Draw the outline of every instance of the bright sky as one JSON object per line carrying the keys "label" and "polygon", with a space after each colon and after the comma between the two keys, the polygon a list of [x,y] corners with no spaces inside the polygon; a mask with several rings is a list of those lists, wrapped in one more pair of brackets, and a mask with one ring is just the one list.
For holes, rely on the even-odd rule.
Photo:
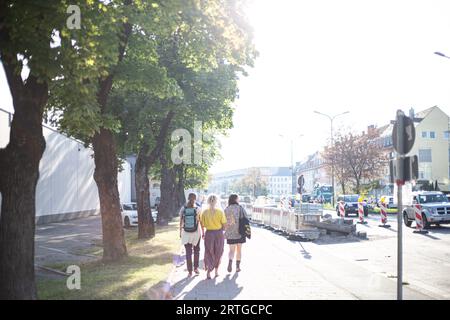
{"label": "bright sky", "polygon": [[[217,162],[211,171],[216,172],[254,166],[290,166],[290,138],[296,138],[294,145],[294,161],[299,161],[308,155],[322,148],[330,135],[328,119],[312,112],[316,110],[333,115],[346,111],[351,112],[335,120],[335,130],[342,126],[359,131],[366,130],[369,124],[383,125],[393,119],[398,108],[408,111],[412,107],[419,111],[438,104],[445,113],[450,114],[450,60],[433,54],[436,50],[450,55],[450,0],[379,0],[375,1],[347,0],[253,0],[248,13],[255,32],[255,42],[260,55],[249,76],[240,82],[240,99],[236,102],[235,125],[227,138],[222,139],[222,161]],[[12,110],[10,95],[2,69],[0,75],[0,108]]]}
{"label": "bright sky", "polygon": [[222,140],[222,160],[213,167],[212,172],[216,172],[254,166],[290,166],[290,140],[280,138],[279,134],[294,138],[298,135],[303,134],[294,144],[294,161],[299,161],[324,146],[330,134],[330,121],[323,116],[315,114],[314,110],[333,115],[346,111],[351,112],[335,120],[335,130],[342,126],[359,131],[366,130],[369,124],[383,125],[395,117],[396,110],[400,108],[407,112],[411,107],[418,111],[437,105],[446,113],[450,115],[450,60],[433,54],[436,50],[450,55],[450,0],[420,0],[395,1],[381,0],[374,1],[346,0],[334,1],[318,0],[254,0],[248,14],[255,31],[255,42],[260,55],[256,62],[256,66],[240,84],[240,99],[236,102],[235,127],[230,132],[229,137]]}

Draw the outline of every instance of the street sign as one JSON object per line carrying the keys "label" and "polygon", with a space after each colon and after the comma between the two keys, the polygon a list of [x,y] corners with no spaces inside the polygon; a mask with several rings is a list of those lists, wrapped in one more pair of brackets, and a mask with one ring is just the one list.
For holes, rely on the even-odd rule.
{"label": "street sign", "polygon": [[[415,129],[414,124],[412,119],[404,115],[396,117],[398,118],[394,125],[392,136],[393,142],[393,146],[395,150],[399,155],[404,155],[411,151],[414,144],[415,138]],[[403,134],[403,139],[399,139],[403,142],[399,145],[399,141],[397,136],[399,120],[403,122],[402,130]]]}
{"label": "street sign", "polygon": [[[302,175],[300,175],[298,179],[298,181],[299,189],[302,190],[304,186],[305,182],[304,176]],[[300,192],[301,194],[301,191]]]}
{"label": "street sign", "polygon": [[418,179],[418,155],[407,157],[400,159],[403,163],[403,170],[398,169],[398,160],[390,160],[390,182],[393,183],[398,180],[404,182]]}

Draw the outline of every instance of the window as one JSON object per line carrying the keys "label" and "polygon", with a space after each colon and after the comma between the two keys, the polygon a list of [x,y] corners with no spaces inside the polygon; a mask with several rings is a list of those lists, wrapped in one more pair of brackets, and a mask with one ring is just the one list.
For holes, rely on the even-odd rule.
{"label": "window", "polygon": [[419,162],[432,162],[432,158],[431,149],[419,149]]}
{"label": "window", "polygon": [[419,195],[419,203],[436,203],[447,202],[447,199],[445,195],[441,194],[433,194],[429,195]]}
{"label": "window", "polygon": [[449,140],[450,132],[450,131],[444,131],[444,139]]}
{"label": "window", "polygon": [[434,131],[430,131],[430,137],[431,139],[435,139],[436,138],[435,133]]}
{"label": "window", "polygon": [[427,132],[426,131],[422,131],[422,138],[427,138]]}

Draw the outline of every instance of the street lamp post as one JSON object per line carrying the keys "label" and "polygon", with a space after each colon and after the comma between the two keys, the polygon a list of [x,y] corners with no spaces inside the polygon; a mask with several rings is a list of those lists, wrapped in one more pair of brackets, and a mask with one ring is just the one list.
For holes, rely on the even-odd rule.
{"label": "street lamp post", "polygon": [[[331,133],[330,140],[330,145],[332,148],[334,143],[333,134],[333,123],[334,119],[342,115],[347,114],[350,112],[348,111],[332,116],[322,113],[318,111],[313,112],[326,117],[330,120],[330,135]],[[331,168],[332,166],[331,171],[332,189],[332,204],[334,208],[335,202],[335,192],[334,173],[334,161],[332,158]]]}
{"label": "street lamp post", "polygon": [[[448,121],[448,132],[447,134],[448,146],[449,144],[448,148],[450,151],[450,121]],[[450,59],[450,57],[443,53],[439,52],[434,52],[434,54],[438,55],[445,58]],[[448,157],[449,164],[449,168],[450,166],[450,155],[449,153],[449,159]]]}
{"label": "street lamp post", "polygon": [[[294,167],[293,152],[293,147],[294,139],[290,139],[290,146],[291,164],[291,192],[294,196],[296,193],[296,186],[295,188],[296,183],[296,179]],[[284,139],[286,137],[280,134],[279,135],[280,137]],[[296,137],[299,138],[303,136],[303,134],[301,134]]]}

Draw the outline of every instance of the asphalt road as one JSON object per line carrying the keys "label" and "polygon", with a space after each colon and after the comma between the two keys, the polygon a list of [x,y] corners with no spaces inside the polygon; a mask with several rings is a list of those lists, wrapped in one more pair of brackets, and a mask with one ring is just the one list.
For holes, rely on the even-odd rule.
{"label": "asphalt road", "polygon": [[[432,226],[427,234],[418,234],[414,233],[415,222],[410,229],[402,224],[403,236],[403,276],[404,288],[410,288],[434,299],[450,299],[450,226],[443,225],[439,227]],[[342,260],[359,266],[375,275],[382,275],[396,282],[397,268],[397,215],[388,215],[388,223],[391,228],[381,228],[380,214],[367,217],[368,225],[357,225],[357,230],[366,231],[368,235],[368,240],[343,243],[332,243],[320,245],[323,251]],[[306,243],[307,247],[317,245],[312,243]],[[336,212],[328,212],[335,217]]]}
{"label": "asphalt road", "polygon": [[75,264],[86,260],[99,259],[96,257],[85,252],[92,246],[101,242],[101,221],[100,216],[91,216],[91,217],[43,225],[36,226],[35,243],[35,263],[37,275],[55,275],[39,267],[42,266],[50,267],[53,269],[59,264],[66,264],[69,262]]}

